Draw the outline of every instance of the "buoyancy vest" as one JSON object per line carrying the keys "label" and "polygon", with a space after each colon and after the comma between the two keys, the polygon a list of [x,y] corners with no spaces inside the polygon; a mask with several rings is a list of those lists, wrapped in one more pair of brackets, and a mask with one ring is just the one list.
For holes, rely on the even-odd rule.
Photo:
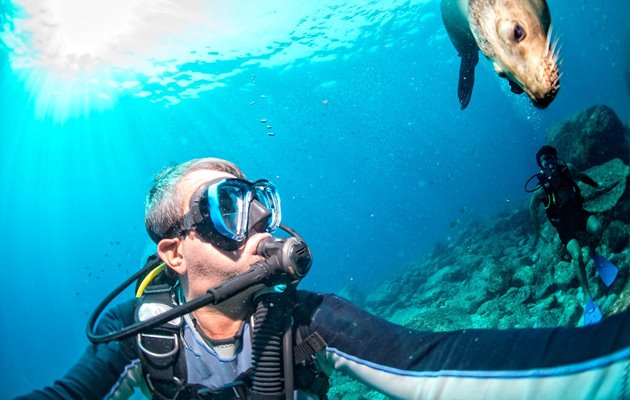
{"label": "buoyancy vest", "polygon": [[567,207],[572,207],[581,208],[584,202],[581,192],[577,184],[572,178],[568,167],[564,164],[559,164],[557,171],[549,175],[543,173],[540,179],[546,198],[543,203],[547,215],[552,224],[557,222],[562,215],[562,211]]}
{"label": "buoyancy vest", "polygon": [[[179,400],[190,399],[227,400],[248,398],[248,391],[251,387],[252,334],[251,322],[245,322],[233,357],[224,358],[209,346],[200,335],[189,317],[185,317],[170,321],[140,334],[135,338],[145,380],[155,399],[175,399]],[[328,377],[318,366],[313,356],[327,345],[316,332],[303,339],[299,330],[294,328],[295,344],[293,348],[294,360],[294,377],[295,389],[303,393],[301,398],[324,399],[329,388]],[[157,278],[156,283],[147,286],[141,299],[137,302],[135,314],[137,321],[142,319],[141,315],[163,312],[178,305],[177,288]]]}

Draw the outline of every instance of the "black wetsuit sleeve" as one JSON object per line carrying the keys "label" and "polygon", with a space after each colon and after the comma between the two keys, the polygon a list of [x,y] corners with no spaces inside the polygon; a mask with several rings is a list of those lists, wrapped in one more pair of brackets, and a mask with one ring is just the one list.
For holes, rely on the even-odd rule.
{"label": "black wetsuit sleeve", "polygon": [[[76,364],[68,371],[64,377],[56,381],[52,385],[17,398],[21,400],[26,399],[32,400],[57,399],[61,400],[80,399],[103,399],[120,380],[125,371],[132,364],[137,356],[134,346],[133,340],[128,339],[121,342],[115,341],[105,344],[94,345],[90,344]],[[122,327],[133,323],[134,301],[129,301],[113,308],[104,316],[97,326],[96,333],[100,335],[118,330]]]}
{"label": "black wetsuit sleeve", "polygon": [[591,187],[598,188],[599,188],[599,184],[595,181],[589,176],[583,173],[582,173],[580,177],[582,182],[591,186]]}
{"label": "black wetsuit sleeve", "polygon": [[600,185],[597,182],[584,172],[580,171],[571,164],[567,163],[569,164],[566,164],[569,170],[569,172],[572,178],[576,179],[590,186],[595,188],[599,188]]}
{"label": "black wetsuit sleeve", "polygon": [[507,398],[511,399],[594,398],[628,398],[630,389],[622,383],[628,381],[630,370],[630,310],[606,319],[598,324],[582,328],[521,329],[475,329],[446,332],[417,331],[393,324],[372,315],[336,296],[324,295],[311,312],[311,321],[303,335],[316,330],[327,343],[325,359],[333,367],[394,398],[407,399],[419,398],[426,399],[451,398],[456,399]]}

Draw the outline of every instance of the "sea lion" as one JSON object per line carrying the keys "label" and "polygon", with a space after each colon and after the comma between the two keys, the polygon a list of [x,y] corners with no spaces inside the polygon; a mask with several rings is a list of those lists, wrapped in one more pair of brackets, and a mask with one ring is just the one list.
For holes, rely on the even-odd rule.
{"label": "sea lion", "polygon": [[512,92],[519,94],[525,92],[535,106],[542,109],[547,107],[556,96],[560,86],[560,77],[558,63],[557,41],[550,42],[551,16],[545,0],[441,0],[442,18],[450,39],[457,51],[461,59],[458,88],[458,93],[461,109],[465,109],[470,101],[474,84],[474,72],[478,59],[479,49],[490,60],[499,76],[509,80]]}

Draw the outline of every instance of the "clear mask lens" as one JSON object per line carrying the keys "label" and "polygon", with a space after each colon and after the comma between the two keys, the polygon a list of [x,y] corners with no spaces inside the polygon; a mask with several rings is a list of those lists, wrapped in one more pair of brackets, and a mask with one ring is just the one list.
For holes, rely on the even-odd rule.
{"label": "clear mask lens", "polygon": [[251,204],[253,200],[258,200],[270,215],[264,228],[268,232],[273,232],[281,223],[280,200],[274,185],[263,180],[252,183],[239,179],[226,179],[208,187],[207,192],[208,209],[215,230],[226,238],[239,242],[246,239],[250,217],[257,219],[258,215],[250,215]]}
{"label": "clear mask lens", "polygon": [[[213,213],[212,205],[210,209],[213,221],[218,231],[225,236],[238,241],[243,240],[246,234],[248,213],[247,210],[251,196],[250,192],[241,187],[232,185],[226,185],[217,191],[218,207],[218,212]],[[214,220],[219,218],[219,222]]]}
{"label": "clear mask lens", "polygon": [[547,156],[545,156],[541,158],[541,165],[543,169],[552,170],[554,170],[556,166],[556,162],[555,158]]}
{"label": "clear mask lens", "polygon": [[266,208],[270,211],[271,215],[267,228],[266,227],[267,232],[272,232],[276,230],[280,224],[281,220],[281,216],[280,199],[277,193],[275,186],[269,182],[265,181],[259,181],[254,183],[255,192],[257,200]]}

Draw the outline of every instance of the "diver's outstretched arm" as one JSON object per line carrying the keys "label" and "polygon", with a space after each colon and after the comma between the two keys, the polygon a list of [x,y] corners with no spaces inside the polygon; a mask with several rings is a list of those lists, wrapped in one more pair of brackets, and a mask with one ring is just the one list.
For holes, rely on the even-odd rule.
{"label": "diver's outstretched arm", "polygon": [[626,384],[630,365],[630,310],[608,318],[597,324],[581,328],[497,329],[470,329],[447,332],[417,331],[384,321],[335,296],[326,296],[313,315],[308,331],[317,331],[328,344],[319,356],[330,366],[395,399],[521,399],[526,400],[559,399],[630,398],[630,387]]}
{"label": "diver's outstretched arm", "polygon": [[600,185],[588,175],[585,173],[580,171],[576,168],[570,164],[567,164],[570,173],[573,178],[590,186],[595,188],[599,188]]}

